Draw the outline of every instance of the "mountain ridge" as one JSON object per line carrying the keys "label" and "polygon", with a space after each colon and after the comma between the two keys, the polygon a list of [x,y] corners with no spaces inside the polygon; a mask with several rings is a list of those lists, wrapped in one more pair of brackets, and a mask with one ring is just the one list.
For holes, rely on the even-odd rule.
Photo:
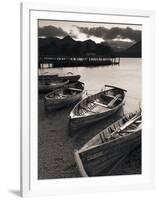
{"label": "mountain ridge", "polygon": [[77,57],[82,56],[93,56],[114,57],[141,57],[141,41],[134,44],[135,43],[127,43],[116,41],[118,42],[105,42],[97,43],[90,39],[83,41],[78,41],[74,40],[71,36],[68,35],[61,39],[56,37],[38,38],[39,54],[39,56],[73,56]]}

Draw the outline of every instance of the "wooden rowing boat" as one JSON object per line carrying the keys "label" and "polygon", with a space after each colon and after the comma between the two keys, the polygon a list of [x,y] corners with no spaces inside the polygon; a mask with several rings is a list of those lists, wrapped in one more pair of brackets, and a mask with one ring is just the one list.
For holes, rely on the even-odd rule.
{"label": "wooden rowing boat", "polygon": [[105,90],[93,95],[89,96],[81,101],[74,107],[69,116],[70,135],[72,135],[78,128],[83,127],[97,121],[105,118],[111,115],[121,108],[124,103],[125,95],[127,91],[123,89],[113,86],[105,85]]}
{"label": "wooden rowing boat", "polygon": [[45,81],[43,80],[47,81],[60,80],[66,79],[64,80],[69,80],[69,82],[75,82],[79,80],[80,79],[80,75],[74,75],[73,73],[69,72],[67,74],[61,75],[56,74],[52,75],[39,75],[38,80],[41,81]]}
{"label": "wooden rowing boat", "polygon": [[73,103],[79,100],[82,96],[84,89],[84,83],[78,81],[74,83],[66,85],[64,87],[57,89],[50,93],[46,95],[44,99],[45,101],[45,105],[47,109],[57,109],[62,108],[68,106]]}
{"label": "wooden rowing boat", "polygon": [[39,75],[38,77],[38,81],[49,81],[54,80],[58,78],[58,74],[49,75],[45,74],[47,75]]}
{"label": "wooden rowing boat", "polygon": [[75,152],[75,158],[79,171],[82,176],[93,176],[100,175],[104,171],[108,176],[114,168],[118,165],[120,161],[141,144],[141,110],[133,113],[129,113],[99,133],[89,141],[79,150]]}
{"label": "wooden rowing boat", "polygon": [[68,74],[63,75],[59,75],[58,77],[64,79],[62,78],[69,80],[69,82],[75,82],[79,80],[80,79],[80,75],[75,75],[71,72],[66,73]]}
{"label": "wooden rowing boat", "polygon": [[69,80],[63,79],[59,79],[49,80],[45,79],[47,80],[43,79],[45,80],[40,80],[38,83],[38,88],[39,92],[49,92],[53,90],[64,86],[65,85],[69,83]]}

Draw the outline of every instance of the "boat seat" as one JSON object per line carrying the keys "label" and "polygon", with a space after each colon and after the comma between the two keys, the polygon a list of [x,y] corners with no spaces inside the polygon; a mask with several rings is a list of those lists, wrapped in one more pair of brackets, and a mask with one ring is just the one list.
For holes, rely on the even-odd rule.
{"label": "boat seat", "polygon": [[113,99],[115,96],[110,94],[106,94],[103,96],[109,97]]}
{"label": "boat seat", "polygon": [[[109,94],[102,94],[102,97],[111,97],[109,98],[114,99],[116,96]],[[119,100],[123,100],[121,99],[123,98],[119,99]]]}
{"label": "boat seat", "polygon": [[141,123],[141,120],[137,120],[137,121],[134,122],[136,123]]}
{"label": "boat seat", "polygon": [[102,96],[105,97],[109,97],[113,99],[115,96],[111,94],[103,93]]}
{"label": "boat seat", "polygon": [[107,108],[112,108],[116,101],[120,99],[118,98],[121,98],[121,95],[119,94],[115,96],[107,105],[94,101],[94,105],[95,104],[99,106],[101,106]]}
{"label": "boat seat", "polygon": [[109,127],[108,129],[109,133],[111,133],[115,131],[111,128],[113,127]]}
{"label": "boat seat", "polygon": [[104,143],[104,139],[101,133],[99,135],[102,143]]}
{"label": "boat seat", "polygon": [[104,104],[100,103],[99,103],[95,101],[94,104],[100,106],[107,108],[108,108],[108,106]]}
{"label": "boat seat", "polygon": [[117,129],[116,123],[114,123],[112,124],[114,131]]}
{"label": "boat seat", "polygon": [[102,132],[101,131],[100,136],[102,143],[106,142],[107,141],[107,137],[106,139],[104,132]]}

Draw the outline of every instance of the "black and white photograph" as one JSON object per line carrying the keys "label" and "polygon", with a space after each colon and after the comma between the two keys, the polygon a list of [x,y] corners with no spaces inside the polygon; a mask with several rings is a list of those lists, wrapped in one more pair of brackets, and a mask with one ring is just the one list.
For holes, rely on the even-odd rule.
{"label": "black and white photograph", "polygon": [[38,110],[38,180],[48,179],[67,178],[126,175],[142,174],[142,87],[142,24],[125,24],[101,22],[73,21],[46,19],[39,19],[37,24],[38,32]]}

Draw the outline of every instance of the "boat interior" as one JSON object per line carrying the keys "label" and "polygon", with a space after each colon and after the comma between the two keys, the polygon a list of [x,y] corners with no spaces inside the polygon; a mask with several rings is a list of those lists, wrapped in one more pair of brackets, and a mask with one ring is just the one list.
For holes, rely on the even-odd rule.
{"label": "boat interior", "polygon": [[94,114],[96,114],[108,111],[120,104],[123,100],[125,95],[123,90],[118,88],[113,88],[113,89],[101,92],[86,98],[79,103],[75,108],[74,111],[74,115],[77,116],[88,116]]}
{"label": "boat interior", "polygon": [[76,84],[72,84],[65,86],[62,88],[56,90],[52,92],[47,95],[47,98],[56,98],[54,99],[64,98],[64,97],[76,95],[82,92],[84,88],[82,83],[78,83],[78,81]]}
{"label": "boat interior", "polygon": [[117,139],[124,136],[128,135],[132,133],[135,133],[141,130],[141,112],[140,114],[137,112],[132,113],[128,114],[121,119],[117,121],[107,128],[102,131],[97,135],[90,140],[87,144],[83,146],[82,151],[88,149],[92,148],[99,145],[106,143],[115,139]]}
{"label": "boat interior", "polygon": [[82,92],[82,89],[72,88],[65,88],[63,89],[62,89],[58,91],[53,92],[47,95],[48,98],[60,98],[68,96],[77,95],[77,94]]}

